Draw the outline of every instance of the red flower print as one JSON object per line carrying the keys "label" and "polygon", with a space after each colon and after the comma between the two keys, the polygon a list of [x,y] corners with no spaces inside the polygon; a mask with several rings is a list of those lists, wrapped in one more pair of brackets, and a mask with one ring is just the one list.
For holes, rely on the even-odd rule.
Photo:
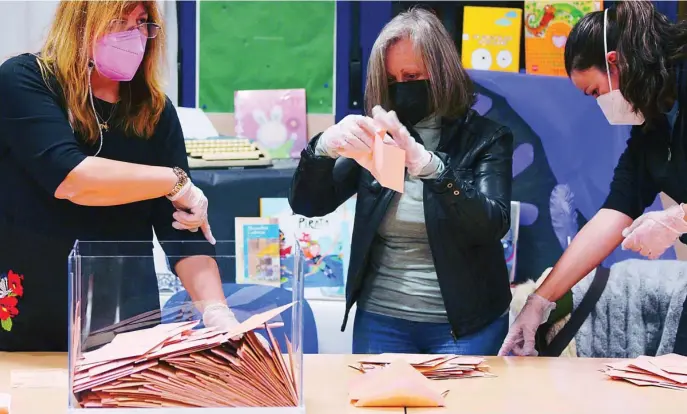
{"label": "red flower print", "polygon": [[6,296],[8,297],[0,298],[0,321],[5,321],[13,317],[18,316],[19,312],[17,308],[18,301],[16,297],[10,296]]}
{"label": "red flower print", "polygon": [[8,276],[8,287],[10,291],[14,294],[19,297],[23,297],[23,287],[22,282],[24,278],[23,275],[18,274],[9,269]]}

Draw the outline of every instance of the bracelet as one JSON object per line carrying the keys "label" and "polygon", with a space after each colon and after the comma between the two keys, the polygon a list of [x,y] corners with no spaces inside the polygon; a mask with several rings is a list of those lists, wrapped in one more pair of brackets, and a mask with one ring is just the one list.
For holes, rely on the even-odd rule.
{"label": "bracelet", "polygon": [[177,181],[174,187],[171,192],[166,197],[171,199],[175,197],[181,190],[186,184],[189,180],[188,176],[184,170],[179,167],[173,167],[173,171],[177,177]]}

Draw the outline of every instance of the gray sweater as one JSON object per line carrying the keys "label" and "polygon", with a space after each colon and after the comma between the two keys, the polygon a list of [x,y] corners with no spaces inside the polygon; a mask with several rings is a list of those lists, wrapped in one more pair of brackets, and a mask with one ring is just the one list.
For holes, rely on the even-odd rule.
{"label": "gray sweater", "polygon": [[[663,260],[652,261],[631,259],[614,264],[611,268],[608,283],[594,310],[585,321],[575,336],[578,357],[634,358],[640,355],[660,355],[672,352],[685,298],[687,294],[687,262]],[[579,305],[592,282],[594,276],[589,275],[572,288],[575,309]]]}
{"label": "gray sweater", "polygon": [[[448,322],[427,237],[424,215],[422,178],[432,178],[438,176],[443,170],[444,166],[440,159],[433,157],[431,162],[422,172],[419,177],[406,176],[403,194],[396,194],[389,206],[373,243],[368,271],[362,293],[358,301],[358,307],[367,311],[401,319],[420,322],[444,323]],[[415,128],[424,142],[427,150],[432,151],[437,148],[440,138],[440,118],[430,118],[417,124]]]}

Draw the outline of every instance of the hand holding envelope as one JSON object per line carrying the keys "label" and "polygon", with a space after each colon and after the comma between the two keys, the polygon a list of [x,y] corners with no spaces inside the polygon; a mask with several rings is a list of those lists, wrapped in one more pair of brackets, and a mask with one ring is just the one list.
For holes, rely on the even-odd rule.
{"label": "hand holding envelope", "polygon": [[[322,133],[317,143],[317,148],[331,158],[337,158],[342,155],[348,158],[353,158],[357,155],[361,155],[371,152],[375,135],[377,129],[371,118],[359,115],[348,115],[338,123],[330,127]],[[343,152],[348,153],[348,155],[344,155]]]}
{"label": "hand holding envelope", "polygon": [[405,152],[405,166],[411,176],[418,176],[426,165],[430,163],[432,155],[419,143],[412,137],[408,130],[399,120],[395,111],[386,111],[379,105],[372,108],[372,114],[374,121],[378,128],[388,131],[393,137],[393,142]]}

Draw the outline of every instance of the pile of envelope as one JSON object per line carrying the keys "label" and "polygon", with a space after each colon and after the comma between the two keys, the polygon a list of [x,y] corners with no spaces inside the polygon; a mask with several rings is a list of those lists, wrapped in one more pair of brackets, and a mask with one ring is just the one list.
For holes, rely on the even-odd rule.
{"label": "pile of envelope", "polygon": [[606,364],[605,368],[601,370],[611,378],[617,380],[623,380],[639,386],[654,386],[673,389],[683,390],[687,390],[687,357],[675,354],[667,354],[657,357],[641,356],[632,360],[625,360]]}
{"label": "pile of envelope", "polygon": [[494,376],[489,371],[489,366],[485,364],[485,359],[482,357],[450,355],[426,355],[404,354],[392,354],[369,355],[358,361],[358,365],[351,367],[362,372],[369,372],[375,370],[380,369],[394,361],[401,360],[406,362],[427,378],[435,380]]}
{"label": "pile of envelope", "polygon": [[[132,408],[189,407],[271,407],[297,406],[299,397],[291,347],[287,340],[288,356],[284,356],[267,322],[291,306],[290,304],[254,316],[227,332],[212,328],[194,329],[200,321],[161,324],[151,328],[116,334],[112,341],[93,351],[83,353],[74,363],[72,390],[75,398],[83,408],[107,408],[128,407]],[[253,330],[265,327],[269,340],[265,344]]]}

